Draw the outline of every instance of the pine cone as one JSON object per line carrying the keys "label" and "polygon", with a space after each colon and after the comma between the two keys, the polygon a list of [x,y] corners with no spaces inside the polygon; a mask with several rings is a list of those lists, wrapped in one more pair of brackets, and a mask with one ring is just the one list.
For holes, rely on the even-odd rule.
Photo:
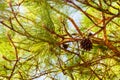
{"label": "pine cone", "polygon": [[83,38],[80,43],[80,45],[83,50],[90,51],[92,48],[92,43],[90,39],[88,38]]}
{"label": "pine cone", "polygon": [[67,49],[69,45],[70,44],[64,44],[62,45],[64,49]]}

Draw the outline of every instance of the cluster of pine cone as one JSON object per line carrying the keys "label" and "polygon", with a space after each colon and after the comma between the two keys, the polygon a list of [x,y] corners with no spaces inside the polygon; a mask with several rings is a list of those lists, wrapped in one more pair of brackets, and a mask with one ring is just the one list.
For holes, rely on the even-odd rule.
{"label": "cluster of pine cone", "polygon": [[[92,43],[90,39],[91,38],[83,38],[80,42],[80,48],[86,51],[90,51],[92,48]],[[65,50],[66,49],[69,47],[69,44],[62,44],[62,46]]]}

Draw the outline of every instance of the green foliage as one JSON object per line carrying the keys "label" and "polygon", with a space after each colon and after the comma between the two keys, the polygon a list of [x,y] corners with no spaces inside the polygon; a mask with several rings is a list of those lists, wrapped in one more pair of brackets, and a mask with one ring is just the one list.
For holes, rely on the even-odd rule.
{"label": "green foliage", "polygon": [[[120,21],[119,17],[120,11],[119,1],[117,0],[87,0],[84,3],[84,0],[73,0],[72,2],[68,0],[11,0],[1,0],[0,3],[0,80],[34,80],[38,78],[41,80],[45,77],[45,80],[116,80],[120,79],[120,39],[119,33],[120,27]],[[84,37],[90,39],[93,45],[92,50],[88,51],[81,49],[80,42]],[[64,48],[63,44],[67,44],[69,46],[66,48]],[[90,31],[92,32],[92,36],[88,36]]]}

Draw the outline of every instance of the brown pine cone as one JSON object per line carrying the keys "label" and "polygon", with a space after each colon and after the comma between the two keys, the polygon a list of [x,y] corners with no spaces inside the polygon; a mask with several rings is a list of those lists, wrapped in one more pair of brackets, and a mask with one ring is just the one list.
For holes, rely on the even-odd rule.
{"label": "brown pine cone", "polygon": [[88,51],[90,51],[92,48],[92,43],[90,39],[88,38],[83,38],[80,43],[81,49]]}

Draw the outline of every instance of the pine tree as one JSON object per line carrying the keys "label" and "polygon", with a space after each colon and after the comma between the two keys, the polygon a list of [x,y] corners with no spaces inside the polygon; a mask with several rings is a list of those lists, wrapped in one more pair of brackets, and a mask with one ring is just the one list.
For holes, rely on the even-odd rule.
{"label": "pine tree", "polygon": [[38,78],[40,80],[98,80],[120,80],[120,64],[119,66],[120,60],[120,31],[119,33],[120,27],[120,0],[1,0],[0,3],[0,61],[0,80],[34,80]]}

